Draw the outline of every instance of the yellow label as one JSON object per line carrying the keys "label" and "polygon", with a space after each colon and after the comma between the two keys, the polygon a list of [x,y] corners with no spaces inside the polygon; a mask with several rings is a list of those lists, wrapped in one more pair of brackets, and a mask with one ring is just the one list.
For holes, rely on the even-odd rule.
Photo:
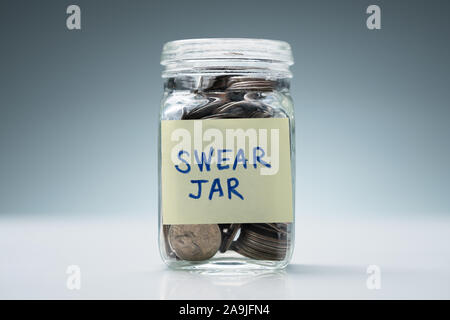
{"label": "yellow label", "polygon": [[161,124],[161,166],[162,210],[163,224],[202,224],[225,223],[286,223],[293,222],[291,160],[289,122],[288,118],[271,118],[269,119],[226,119],[204,120],[163,120]]}

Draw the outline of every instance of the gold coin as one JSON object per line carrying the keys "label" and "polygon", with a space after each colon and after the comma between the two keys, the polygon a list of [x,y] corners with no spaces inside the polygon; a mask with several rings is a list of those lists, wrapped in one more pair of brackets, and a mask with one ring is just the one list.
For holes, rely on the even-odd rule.
{"label": "gold coin", "polygon": [[217,252],[221,244],[221,232],[219,226],[216,224],[195,224],[191,225],[171,225],[169,232],[169,239],[170,245],[177,256],[183,260],[194,261],[199,261],[206,260],[214,256]]}

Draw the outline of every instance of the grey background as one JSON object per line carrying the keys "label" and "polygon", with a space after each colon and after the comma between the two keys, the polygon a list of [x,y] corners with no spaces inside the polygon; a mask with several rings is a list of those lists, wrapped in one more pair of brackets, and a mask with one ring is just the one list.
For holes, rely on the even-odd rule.
{"label": "grey background", "polygon": [[[81,215],[157,215],[157,123],[162,87],[160,57],[162,45],[169,40],[203,37],[248,37],[286,40],[292,45],[296,63],[293,67],[292,93],[296,110],[297,146],[297,218],[305,214],[319,216],[401,216],[450,215],[450,150],[449,61],[450,3],[446,1],[246,1],[99,1],[7,1],[0,3],[0,215]],[[82,31],[69,31],[66,27],[66,7],[77,3],[82,9]],[[382,29],[373,31],[366,29],[366,7],[376,3],[382,8]]]}

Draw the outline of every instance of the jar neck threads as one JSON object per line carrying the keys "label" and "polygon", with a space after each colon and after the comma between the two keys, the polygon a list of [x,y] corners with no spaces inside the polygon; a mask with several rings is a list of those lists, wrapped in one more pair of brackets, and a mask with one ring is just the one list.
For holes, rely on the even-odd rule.
{"label": "jar neck threads", "polygon": [[275,79],[292,77],[289,67],[293,64],[293,59],[290,45],[286,42],[260,39],[229,39],[225,38],[221,39],[197,39],[173,41],[165,44],[163,50],[161,59],[161,63],[165,68],[162,74],[163,78],[168,78],[183,75],[189,76],[204,75],[250,75],[254,77],[270,78]]}

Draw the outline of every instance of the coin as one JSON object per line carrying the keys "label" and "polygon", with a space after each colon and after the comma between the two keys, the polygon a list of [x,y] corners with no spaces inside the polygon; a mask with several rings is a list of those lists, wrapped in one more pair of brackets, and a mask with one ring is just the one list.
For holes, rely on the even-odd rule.
{"label": "coin", "polygon": [[175,258],[175,254],[170,247],[170,245],[168,239],[168,235],[170,227],[169,225],[163,225],[163,233],[164,243],[165,253],[166,253],[168,257]]}
{"label": "coin", "polygon": [[221,233],[218,225],[214,224],[194,224],[190,225],[171,225],[168,236],[170,245],[173,250],[178,257],[184,260],[193,261],[199,261],[206,260],[214,256],[217,252],[221,244]]}
{"label": "coin", "polygon": [[245,77],[232,77],[228,82],[227,90],[243,90],[272,91],[276,86],[276,81],[269,80],[265,79],[261,79]]}
{"label": "coin", "polygon": [[276,82],[270,80],[253,78],[238,76],[231,77],[227,76],[221,76],[214,79],[208,79],[208,83],[207,88],[198,93],[207,99],[206,103],[192,109],[183,113],[181,120],[202,119],[219,119],[242,118],[266,118],[275,117],[275,112],[273,108],[261,103],[257,100],[260,96],[260,91],[270,91],[275,88]]}
{"label": "coin", "polygon": [[223,105],[227,100],[224,101],[223,98],[212,96],[214,97],[207,97],[208,101],[207,103],[200,106],[194,108],[188,112],[184,114],[182,118],[183,120],[196,119],[201,119],[212,114],[214,114],[217,112],[217,108]]}
{"label": "coin", "polygon": [[220,252],[224,253],[225,252],[230,248],[233,241],[236,236],[236,235],[240,228],[240,224],[231,224],[223,234],[223,238],[222,243],[220,248]]}
{"label": "coin", "polygon": [[287,224],[263,223],[254,223],[252,224],[245,224],[241,226],[241,233],[237,241],[232,244],[232,249],[238,253],[249,258],[260,260],[283,260],[286,256],[289,243],[287,236],[286,237]]}
{"label": "coin", "polygon": [[243,233],[243,238],[244,236],[246,240],[250,240],[255,241],[274,248],[286,249],[290,243],[288,241],[284,240],[277,239],[271,238],[264,236],[259,235],[250,231],[247,231]]}
{"label": "coin", "polygon": [[206,91],[222,91],[226,89],[227,88],[230,77],[226,75],[222,75],[224,76],[219,76],[215,77],[215,79],[211,81],[213,83],[204,90]]}
{"label": "coin", "polygon": [[272,245],[268,244],[267,242],[263,242],[247,237],[246,237],[244,241],[245,245],[258,251],[263,252],[267,254],[282,254],[286,251],[286,247],[279,247]]}
{"label": "coin", "polygon": [[238,243],[234,243],[232,248],[237,252],[242,255],[252,259],[259,260],[280,260],[284,259],[285,255],[269,254],[255,250],[252,248],[244,245],[244,244],[237,242]]}
{"label": "coin", "polygon": [[286,241],[286,233],[283,233],[276,231],[266,224],[251,224],[245,227],[250,231],[251,231],[256,235],[263,237],[268,238],[275,241]]}

